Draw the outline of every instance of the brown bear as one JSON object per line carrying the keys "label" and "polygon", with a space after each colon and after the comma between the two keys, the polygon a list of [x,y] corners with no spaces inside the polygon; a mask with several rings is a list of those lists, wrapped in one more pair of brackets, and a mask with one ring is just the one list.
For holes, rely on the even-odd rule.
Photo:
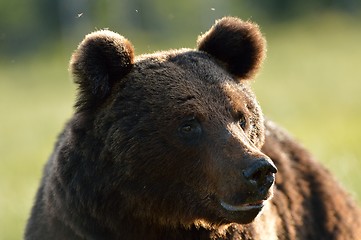
{"label": "brown bear", "polygon": [[271,121],[265,119],[250,87],[250,81],[258,71],[265,55],[265,41],[256,24],[231,17],[226,17],[216,22],[209,31],[199,37],[197,50],[185,49],[164,51],[135,57],[133,47],[127,39],[106,29],[87,35],[72,56],[70,68],[79,89],[74,114],[59,137],[53,153],[45,167],[43,177],[25,233],[25,239],[242,239],[356,239],[361,237],[360,210],[324,167],[317,163],[309,153],[284,131]]}

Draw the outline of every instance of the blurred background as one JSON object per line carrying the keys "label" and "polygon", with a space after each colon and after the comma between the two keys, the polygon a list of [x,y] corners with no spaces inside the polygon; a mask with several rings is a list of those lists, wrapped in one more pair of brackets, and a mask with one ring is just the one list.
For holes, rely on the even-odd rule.
{"label": "blurred background", "polygon": [[360,203],[361,197],[361,125],[361,0],[296,0],[292,1],[282,0],[185,0],[181,1],[145,0],[98,1],[94,0],[0,0],[0,216],[0,240],[21,239],[40,179],[43,166],[51,152],[57,136],[72,113],[72,107],[75,96],[75,87],[68,72],[68,63],[71,53],[86,34],[97,29],[107,28],[120,33],[132,41],[138,54],[164,49],[185,47],[194,48],[197,36],[208,29],[220,16],[231,15],[257,22],[268,40],[268,55],[263,68],[253,86],[266,115],[286,128],[337,176],[339,180]]}

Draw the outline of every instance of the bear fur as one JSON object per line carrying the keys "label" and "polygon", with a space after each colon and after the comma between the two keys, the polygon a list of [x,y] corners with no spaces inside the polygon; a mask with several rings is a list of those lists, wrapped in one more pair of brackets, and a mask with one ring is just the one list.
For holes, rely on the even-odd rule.
{"label": "bear fur", "polygon": [[86,36],[72,56],[70,68],[78,87],[78,97],[76,101],[74,114],[59,137],[53,153],[45,166],[43,176],[25,232],[25,239],[261,239],[357,239],[361,234],[360,210],[351,198],[325,168],[315,161],[311,155],[281,128],[269,120],[265,119],[250,87],[250,81],[258,71],[265,56],[265,41],[256,24],[231,17],[225,17],[215,23],[210,30],[198,38],[198,48],[163,51],[135,57],[133,46],[126,38],[107,30],[97,31]]}

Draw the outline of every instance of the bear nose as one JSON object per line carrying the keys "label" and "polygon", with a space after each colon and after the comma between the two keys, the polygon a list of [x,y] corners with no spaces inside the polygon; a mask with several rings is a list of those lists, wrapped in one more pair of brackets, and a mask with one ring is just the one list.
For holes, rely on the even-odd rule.
{"label": "bear nose", "polygon": [[243,171],[243,175],[248,182],[253,186],[258,187],[268,188],[273,184],[274,180],[274,174],[278,172],[276,167],[270,159],[266,158],[259,158],[261,159],[254,160],[254,161],[249,167],[244,170]]}

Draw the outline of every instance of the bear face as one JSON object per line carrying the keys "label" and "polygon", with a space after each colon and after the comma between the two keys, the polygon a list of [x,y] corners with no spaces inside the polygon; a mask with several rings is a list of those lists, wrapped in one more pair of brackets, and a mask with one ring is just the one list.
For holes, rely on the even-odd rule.
{"label": "bear face", "polygon": [[[272,188],[277,170],[272,161],[261,150],[265,136],[262,112],[250,89],[248,79],[255,75],[264,57],[264,41],[256,25],[233,18],[224,18],[198,39],[198,50],[187,49],[173,50],[134,57],[134,50],[130,42],[118,34],[105,30],[88,35],[73,54],[69,67],[79,88],[74,115],[60,136],[54,151],[45,169],[43,178],[26,232],[27,239],[75,239],[76,237],[98,239],[142,239],[151,231],[174,232],[169,229],[215,229],[219,226],[230,223],[249,223],[259,214],[272,195]],[[159,239],[156,233],[153,239]]]}
{"label": "bear face", "polygon": [[[225,18],[216,23],[211,30],[198,38],[198,50],[185,49],[162,52],[134,57],[133,48],[128,40],[110,31],[100,31],[88,35],[73,55],[71,62],[71,69],[79,86],[79,94],[76,117],[78,130],[84,133],[73,142],[73,147],[82,149],[90,146],[80,146],[85,142],[101,142],[93,147],[101,150],[94,156],[97,172],[88,172],[98,175],[100,169],[103,174],[107,174],[108,180],[97,189],[106,189],[96,195],[106,195],[107,204],[124,208],[136,218],[167,225],[179,225],[190,226],[197,219],[203,219],[202,224],[227,223],[233,222],[248,223],[254,219],[261,210],[265,202],[272,194],[272,186],[276,169],[271,160],[260,151],[264,138],[263,116],[260,108],[249,87],[248,79],[255,75],[264,56],[264,41],[256,25],[233,18]],[[121,206],[117,206],[120,198]],[[116,195],[110,197],[109,193]]]}

